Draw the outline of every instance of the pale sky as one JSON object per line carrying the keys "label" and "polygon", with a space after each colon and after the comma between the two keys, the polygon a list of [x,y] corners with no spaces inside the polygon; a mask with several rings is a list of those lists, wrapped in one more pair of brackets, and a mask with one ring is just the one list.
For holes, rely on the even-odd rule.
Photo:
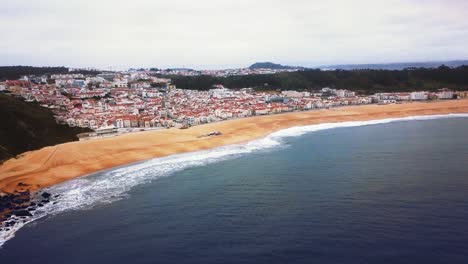
{"label": "pale sky", "polygon": [[468,59],[468,1],[464,0],[237,0],[79,0],[0,0],[0,65],[68,66],[73,67],[123,68],[134,67],[189,67],[201,69],[244,67],[258,61],[269,61],[291,65],[314,66],[329,64],[349,64]]}

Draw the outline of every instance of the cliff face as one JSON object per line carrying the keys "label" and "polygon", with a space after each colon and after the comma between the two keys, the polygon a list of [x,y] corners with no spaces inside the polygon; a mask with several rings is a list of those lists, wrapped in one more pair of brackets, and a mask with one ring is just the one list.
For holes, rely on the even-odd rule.
{"label": "cliff face", "polygon": [[81,128],[72,128],[65,125],[58,125],[53,117],[53,113],[48,109],[40,106],[36,103],[28,103],[12,96],[0,93],[0,162],[13,157],[24,152],[62,143],[79,140],[76,136],[79,133],[91,131],[90,130]]}

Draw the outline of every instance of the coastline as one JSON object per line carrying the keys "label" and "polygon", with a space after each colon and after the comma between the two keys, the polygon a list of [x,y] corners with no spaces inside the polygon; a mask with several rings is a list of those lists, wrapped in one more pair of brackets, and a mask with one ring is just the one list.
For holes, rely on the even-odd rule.
{"label": "coastline", "polygon": [[[72,142],[44,148],[39,150],[24,153],[17,159],[11,159],[4,162],[0,167],[0,190],[5,193],[23,192],[27,190],[33,192],[79,177],[120,166],[154,158],[230,145],[243,143],[264,137],[280,130],[297,126],[354,121],[366,121],[390,118],[457,113],[468,113],[468,100],[442,101],[387,105],[372,105],[356,106],[279,114],[236,119],[202,125],[183,130],[179,129],[171,129],[133,133],[107,138],[101,138],[84,141]],[[214,137],[199,137],[214,131],[221,131],[222,135]]]}

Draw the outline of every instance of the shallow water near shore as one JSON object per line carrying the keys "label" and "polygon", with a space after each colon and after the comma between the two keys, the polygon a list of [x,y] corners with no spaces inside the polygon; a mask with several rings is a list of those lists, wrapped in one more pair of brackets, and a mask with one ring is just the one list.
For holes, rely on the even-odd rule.
{"label": "shallow water near shore", "polygon": [[[150,160],[67,182],[49,189],[54,194],[60,194],[56,204],[50,203],[35,214],[32,223],[21,229],[0,250],[0,259],[17,263],[155,263],[227,263],[263,263],[280,262],[361,263],[367,261],[388,262],[463,263],[468,257],[468,251],[465,246],[468,242],[468,199],[465,194],[468,189],[468,115],[445,115],[317,125],[287,129],[250,143]],[[16,230],[1,233],[5,241],[11,238]]]}

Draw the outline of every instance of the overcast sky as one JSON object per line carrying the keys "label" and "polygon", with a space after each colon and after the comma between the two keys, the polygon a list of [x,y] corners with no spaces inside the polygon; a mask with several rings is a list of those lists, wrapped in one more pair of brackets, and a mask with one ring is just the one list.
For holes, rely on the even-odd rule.
{"label": "overcast sky", "polygon": [[461,59],[468,59],[468,1],[459,0],[255,0],[81,0],[0,0],[0,65],[17,65],[89,67],[176,67],[213,68],[243,67],[257,61],[269,61],[292,65],[314,66],[326,64],[373,63]]}

